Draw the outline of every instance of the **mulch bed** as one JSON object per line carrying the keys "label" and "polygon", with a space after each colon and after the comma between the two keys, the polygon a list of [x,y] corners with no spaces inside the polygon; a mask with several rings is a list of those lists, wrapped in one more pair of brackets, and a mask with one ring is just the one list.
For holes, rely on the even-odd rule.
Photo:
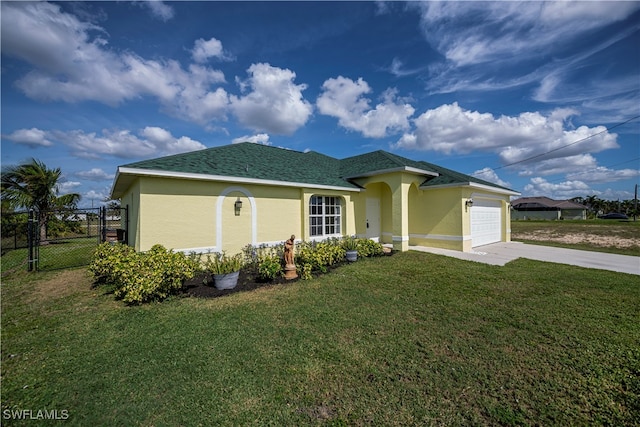
{"label": "mulch bed", "polygon": [[[183,286],[182,295],[187,297],[208,298],[216,298],[240,292],[246,292],[265,287],[276,285],[285,285],[294,283],[300,280],[300,277],[294,279],[288,280],[282,277],[266,282],[257,280],[255,276],[245,269],[240,271],[237,285],[234,289],[220,290],[216,289],[213,282],[213,279],[210,274],[202,273],[185,282]],[[348,264],[348,261],[336,264],[329,268],[327,273],[343,265]],[[385,255],[388,256],[395,254],[391,251],[385,251]]]}
{"label": "mulch bed", "polygon": [[276,279],[272,281],[264,282],[259,281],[245,270],[241,270],[239,276],[236,288],[225,290],[219,290],[215,288],[211,275],[205,273],[198,275],[184,283],[183,288],[183,295],[186,296],[201,298],[216,298],[240,292],[245,292],[254,290],[260,288],[280,284],[290,284],[300,280],[299,278],[288,280],[281,278]]}

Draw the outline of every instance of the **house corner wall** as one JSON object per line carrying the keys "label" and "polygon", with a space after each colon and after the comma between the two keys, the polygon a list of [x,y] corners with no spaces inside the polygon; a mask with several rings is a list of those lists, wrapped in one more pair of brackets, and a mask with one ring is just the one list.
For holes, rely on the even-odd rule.
{"label": "house corner wall", "polygon": [[410,226],[410,246],[424,246],[461,251],[470,249],[471,241],[468,225],[465,230],[464,194],[459,187],[431,189],[424,190],[416,188],[411,190],[410,205],[410,216],[409,220]]}
{"label": "house corner wall", "polygon": [[122,207],[128,207],[128,214],[129,222],[126,226],[127,232],[127,244],[132,247],[138,252],[140,249],[140,180],[135,180],[135,181],[120,198],[120,203]]}

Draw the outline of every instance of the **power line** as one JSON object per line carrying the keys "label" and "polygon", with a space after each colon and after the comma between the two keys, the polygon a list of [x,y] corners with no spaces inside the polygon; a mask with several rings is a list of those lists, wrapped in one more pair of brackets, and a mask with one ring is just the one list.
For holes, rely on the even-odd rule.
{"label": "power line", "polygon": [[[622,165],[628,163],[634,162],[640,160],[640,157],[638,157],[633,159],[618,163],[611,165],[596,167],[587,170],[580,173],[584,174],[596,171],[600,168],[611,168]],[[564,180],[568,180],[565,174],[565,177],[547,181],[545,181],[550,183],[557,182]]]}
{"label": "power line", "polygon": [[548,151],[537,155],[533,156],[495,168],[494,171],[532,160],[541,157],[545,156],[549,154],[585,141],[594,137],[612,130],[618,127],[628,123],[640,117],[640,115],[637,115],[623,122],[617,124],[600,132],[591,135],[581,139],[568,144]]}

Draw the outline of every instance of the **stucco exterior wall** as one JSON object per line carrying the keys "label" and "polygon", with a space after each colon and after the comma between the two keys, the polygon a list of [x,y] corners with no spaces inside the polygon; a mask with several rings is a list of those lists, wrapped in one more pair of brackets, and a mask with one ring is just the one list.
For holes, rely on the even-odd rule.
{"label": "stucco exterior wall", "polygon": [[[196,252],[225,251],[231,254],[237,253],[248,244],[276,244],[284,241],[294,233],[298,239],[309,240],[309,200],[313,195],[336,196],[341,197],[342,211],[342,235],[355,234],[355,204],[349,191],[324,190],[262,185],[245,185],[241,184],[152,177],[140,177],[120,200],[131,205],[130,244],[138,251],[147,251],[155,244],[161,244],[170,249]],[[235,207],[236,200],[243,203],[238,213]]]}
{"label": "stucco exterior wall", "polygon": [[519,211],[513,210],[510,215],[511,219],[518,220],[558,220],[560,217],[560,211]]}
{"label": "stucco exterior wall", "polygon": [[465,219],[462,215],[469,215],[464,211],[463,192],[460,188],[446,188],[423,190],[413,187],[410,191],[409,216],[409,245],[429,246],[463,251],[463,239],[468,238],[469,231],[465,231]]}
{"label": "stucco exterior wall", "polygon": [[215,244],[215,201],[214,194],[221,189],[219,184],[192,180],[181,180],[151,177],[141,177],[140,181],[140,223],[136,249],[142,251],[148,250],[155,244],[161,244],[169,249],[206,248]]}
{"label": "stucco exterior wall", "polygon": [[[430,246],[469,252],[472,248],[471,227],[471,210],[464,205],[468,199],[482,197],[499,201],[502,211],[501,240],[510,241],[510,217],[509,196],[468,187],[418,188],[424,177],[412,173],[396,172],[358,179],[363,191],[348,191],[267,185],[142,176],[137,178],[121,199],[121,204],[129,206],[129,244],[139,251],[149,250],[154,244],[161,244],[170,249],[196,252],[225,251],[231,254],[238,253],[246,245],[276,244],[285,241],[292,233],[300,240],[310,240],[318,238],[310,235],[310,200],[313,195],[339,197],[341,205],[341,229],[339,235],[367,236],[367,203],[374,199],[379,201],[380,237],[381,243],[392,243],[396,250],[407,250],[410,245]],[[239,212],[235,207],[236,202],[242,202]]]}
{"label": "stucco exterior wall", "polygon": [[129,221],[126,226],[128,235],[127,238],[128,244],[138,251],[139,249],[139,242],[140,218],[139,214],[140,208],[140,193],[139,189],[140,185],[140,181],[136,180],[123,195],[120,200],[122,207],[128,207],[128,213]]}
{"label": "stucco exterior wall", "polygon": [[563,219],[572,220],[586,220],[586,210],[582,209],[561,209],[563,210],[545,211],[522,211],[512,210],[510,216],[511,219],[518,220],[559,220]]}
{"label": "stucco exterior wall", "polygon": [[561,219],[582,220],[586,220],[586,209],[562,209],[561,212]]}

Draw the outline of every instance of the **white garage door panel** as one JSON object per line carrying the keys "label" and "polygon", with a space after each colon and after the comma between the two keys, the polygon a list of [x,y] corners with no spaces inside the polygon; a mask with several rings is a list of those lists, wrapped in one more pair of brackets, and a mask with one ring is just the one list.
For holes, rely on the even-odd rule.
{"label": "white garage door panel", "polygon": [[502,239],[501,203],[499,201],[481,200],[474,200],[474,204],[471,209],[471,225],[472,247],[484,245],[501,241]]}

